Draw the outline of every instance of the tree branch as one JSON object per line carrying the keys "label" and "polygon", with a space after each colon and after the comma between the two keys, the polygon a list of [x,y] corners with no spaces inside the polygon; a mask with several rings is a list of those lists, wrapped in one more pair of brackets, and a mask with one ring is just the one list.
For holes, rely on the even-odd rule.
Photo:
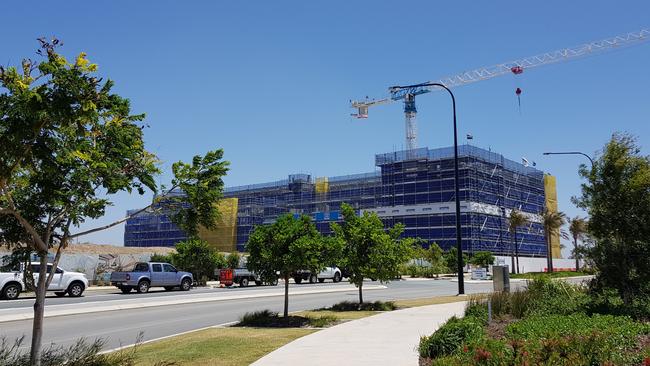
{"label": "tree branch", "polygon": [[[135,212],[121,219],[106,225],[98,227],[71,235],[69,235],[69,239],[73,239],[79,237],[97,232],[105,230],[118,225],[139,214],[147,210],[153,206],[155,202],[155,199],[154,202]],[[158,196],[163,198],[169,195],[174,189],[179,187],[176,185],[168,190],[164,195]]]}

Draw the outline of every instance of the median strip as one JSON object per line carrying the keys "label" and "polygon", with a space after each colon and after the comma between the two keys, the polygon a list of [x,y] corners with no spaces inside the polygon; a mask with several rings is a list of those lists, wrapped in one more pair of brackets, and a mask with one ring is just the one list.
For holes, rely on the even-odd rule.
{"label": "median strip", "polygon": [[[220,301],[255,298],[283,296],[284,290],[264,291],[256,291],[254,290],[249,293],[238,292],[237,294],[222,296],[222,292],[214,294],[200,294],[183,296],[173,299],[168,299],[168,297],[162,297],[146,299],[141,298],[124,300],[98,301],[93,302],[46,306],[44,317],[50,317],[91,313],[145,308],[163,306]],[[33,312],[31,308],[24,308],[19,310],[15,309],[4,309],[0,310],[0,323],[4,322],[24,320],[28,320],[33,318]],[[356,288],[351,286],[336,286],[332,287],[305,289],[299,289],[289,290],[289,295],[301,295],[327,293],[356,291]],[[373,290],[386,289],[386,286],[380,285],[370,285],[364,286],[364,290]]]}

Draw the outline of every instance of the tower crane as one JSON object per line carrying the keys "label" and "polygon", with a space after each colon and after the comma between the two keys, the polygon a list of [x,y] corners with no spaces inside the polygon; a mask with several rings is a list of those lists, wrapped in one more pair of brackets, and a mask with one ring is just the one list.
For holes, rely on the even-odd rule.
{"label": "tower crane", "polygon": [[[460,74],[443,78],[435,82],[451,88],[486,80],[511,73],[517,75],[522,73],[527,69],[599,54],[612,50],[642,43],[650,39],[650,29],[645,28],[639,31],[624,34],[584,44],[576,47],[566,48],[491,66],[464,72]],[[406,146],[409,151],[417,147],[416,109],[415,96],[438,90],[441,88],[426,85],[434,82],[424,82],[407,88],[389,87],[389,96],[381,99],[367,99],[360,101],[351,101],[351,107],[357,109],[357,113],[351,115],[357,118],[367,118],[369,108],[378,105],[386,104],[402,100],[404,101],[405,126],[406,134]],[[517,96],[522,92],[517,88]]]}

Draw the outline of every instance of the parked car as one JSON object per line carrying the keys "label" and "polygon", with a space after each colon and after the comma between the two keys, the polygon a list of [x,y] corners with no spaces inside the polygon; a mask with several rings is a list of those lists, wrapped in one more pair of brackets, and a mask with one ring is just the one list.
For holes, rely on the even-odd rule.
{"label": "parked car", "polygon": [[[221,269],[219,276],[220,283],[226,286],[231,286],[234,284],[239,284],[240,287],[247,287],[251,281],[259,286],[265,283],[264,282],[257,273],[252,272],[245,268],[239,268],[237,269]],[[266,284],[274,286],[278,285],[278,280],[276,277],[274,280]]]}
{"label": "parked car", "polygon": [[313,274],[308,270],[300,270],[292,274],[294,281],[298,284],[302,283],[302,281],[309,281],[309,283],[314,283],[318,282],[323,283],[327,279],[331,279],[335,283],[340,282],[342,278],[342,272],[338,267],[334,266],[327,267],[317,274]]}
{"label": "parked car", "polygon": [[151,287],[164,287],[165,290],[169,291],[177,287],[183,291],[187,291],[191,289],[193,282],[193,277],[191,273],[187,272],[179,271],[172,265],[168,263],[152,262],[140,262],[135,264],[133,270],[129,272],[113,272],[111,275],[111,284],[117,287],[125,294],[130,292],[134,289],[139,293],[147,293]]}
{"label": "parked car", "polygon": [[[80,297],[88,286],[88,281],[85,274],[77,272],[67,271],[57,266],[51,282],[46,291],[55,292],[55,295],[61,297],[67,294],[72,297]],[[25,291],[24,280],[24,265],[22,265],[14,271],[0,273],[0,298],[12,300],[18,298],[20,293]],[[38,281],[40,266],[39,261],[30,263],[35,283]],[[52,264],[47,264],[47,273],[49,274],[52,268]]]}

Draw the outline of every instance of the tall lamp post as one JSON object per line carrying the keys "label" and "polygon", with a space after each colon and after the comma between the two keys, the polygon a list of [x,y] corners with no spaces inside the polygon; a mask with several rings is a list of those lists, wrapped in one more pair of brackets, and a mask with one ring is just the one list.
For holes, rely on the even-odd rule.
{"label": "tall lamp post", "polygon": [[455,195],[456,217],[456,235],[458,259],[458,295],[465,295],[464,285],[463,260],[461,226],[460,201],[459,186],[459,168],[458,153],[457,130],[456,107],[455,97],[451,90],[444,85],[439,83],[423,83],[421,84],[403,86],[394,86],[388,89],[394,92],[403,89],[408,89],[417,87],[436,86],[441,88],[447,91],[451,97],[452,101],[453,115],[454,141],[454,162],[455,184]]}
{"label": "tall lamp post", "polygon": [[[543,155],[581,155],[585,157],[590,161],[592,170],[593,171],[594,166],[594,162],[591,156],[582,152],[576,151],[569,151],[567,152],[544,152]],[[549,259],[549,263],[552,263],[550,260],[552,260],[551,251],[550,240],[548,246],[547,251],[548,249],[549,253],[547,257]],[[548,266],[550,270],[551,271],[553,270],[552,265],[553,264],[551,264]]]}
{"label": "tall lamp post", "polygon": [[593,169],[594,163],[594,162],[592,158],[588,155],[584,153],[576,151],[571,151],[567,152],[544,152],[543,155],[581,155],[585,157],[590,161],[592,167]]}

